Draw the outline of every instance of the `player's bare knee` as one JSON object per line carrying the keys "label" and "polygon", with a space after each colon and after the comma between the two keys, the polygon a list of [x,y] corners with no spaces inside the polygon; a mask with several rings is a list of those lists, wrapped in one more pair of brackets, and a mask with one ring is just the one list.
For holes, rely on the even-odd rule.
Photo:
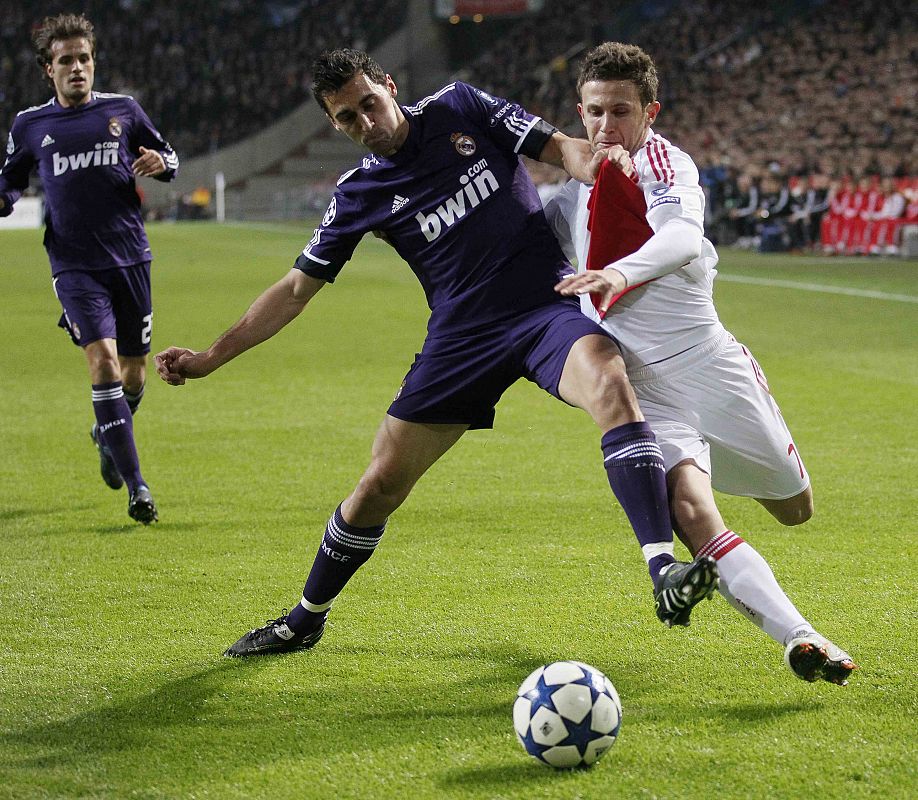
{"label": "player's bare knee", "polygon": [[118,358],[107,355],[102,355],[91,359],[89,365],[91,378],[94,384],[112,383],[121,380],[121,370]]}

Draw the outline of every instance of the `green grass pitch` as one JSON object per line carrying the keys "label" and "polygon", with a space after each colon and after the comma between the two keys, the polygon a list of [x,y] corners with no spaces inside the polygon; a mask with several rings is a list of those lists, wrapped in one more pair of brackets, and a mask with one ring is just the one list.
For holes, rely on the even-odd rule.
{"label": "green grass pitch", "polygon": [[[906,797],[918,792],[915,605],[918,352],[918,262],[828,259],[723,253],[716,298],[725,323],[761,361],[813,477],[818,515],[803,527],[784,530],[752,501],[720,497],[725,519],[766,557],[789,595],[820,630],[854,655],[861,667],[847,688],[799,682],[783,666],[781,649],[717,598],[697,609],[691,629],[668,631],[655,620],[643,561],[601,469],[598,432],[584,415],[521,383],[500,403],[495,431],[470,433],[432,469],[392,520],[380,548],[338,600],[324,641],[312,652],[245,662],[220,657],[228,643],[296,601],[328,516],[360,476],[377,426],[423,338],[427,306],[412,274],[384,244],[364,241],[353,264],[287,330],[204,380],[173,389],[152,377],[135,426],[144,470],[160,507],[161,523],[144,529],[127,519],[125,493],[105,488],[88,434],[92,420],[85,360],[54,325],[59,313],[38,231],[0,233],[0,395],[3,422],[0,446],[0,798],[336,798],[817,798]],[[154,254],[154,351],[173,344],[202,348],[238,318],[262,289],[284,274],[311,233],[310,226],[151,225]],[[622,696],[625,714],[618,744],[590,771],[555,772],[525,756],[512,731],[511,706],[518,683],[537,665],[570,657],[605,670]],[[787,288],[782,280],[855,292],[848,294]],[[859,296],[859,289],[899,298]]]}

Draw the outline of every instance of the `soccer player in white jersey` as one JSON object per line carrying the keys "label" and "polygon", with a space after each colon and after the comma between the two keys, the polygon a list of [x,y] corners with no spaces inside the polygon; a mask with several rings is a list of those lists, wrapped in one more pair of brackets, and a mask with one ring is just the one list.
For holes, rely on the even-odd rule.
{"label": "soccer player in white jersey", "polygon": [[[579,274],[562,280],[557,289],[564,295],[580,295],[583,312],[600,321],[618,340],[643,413],[656,434],[664,456],[674,529],[693,555],[712,555],[718,562],[721,593],[733,607],[785,647],[785,661],[796,676],[809,681],[823,679],[843,686],[855,666],[849,655],[821,636],[788,599],[762,556],[724,524],[711,489],[756,499],[783,525],[797,525],[812,517],[813,505],[809,476],[756,359],[721,325],[711,296],[718,257],[703,231],[704,198],[693,159],[651,129],[659,111],[656,69],[650,57],[638,47],[609,41],[587,53],[578,78],[579,112],[593,149],[620,148],[622,168],[643,192],[650,237],[636,251],[603,267],[586,270],[591,244],[587,221],[591,187],[573,180],[546,207],[546,214],[568,256],[579,261]],[[594,208],[593,231],[599,221]]]}

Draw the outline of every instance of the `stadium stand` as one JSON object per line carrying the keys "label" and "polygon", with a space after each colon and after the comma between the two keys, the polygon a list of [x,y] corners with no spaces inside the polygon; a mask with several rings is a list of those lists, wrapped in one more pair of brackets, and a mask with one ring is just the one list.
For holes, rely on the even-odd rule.
{"label": "stadium stand", "polygon": [[[829,252],[894,252],[915,206],[915,96],[918,85],[918,12],[910,0],[802,0],[753,5],[743,0],[551,0],[538,15],[501,23],[500,36],[479,37],[491,45],[455,54],[454,74],[499,95],[515,98],[572,134],[579,132],[573,87],[580,56],[594,43],[611,38],[637,42],[653,55],[662,76],[660,131],[694,155],[708,198],[708,231],[719,242],[766,249],[820,249]],[[96,23],[101,42],[97,86],[136,95],[192,168],[191,156],[219,153],[308,105],[309,63],[322,48],[344,44],[372,49],[429,4],[396,0],[204,0],[190,5],[177,0],[84,0],[65,9],[85,11]],[[315,127],[277,153],[276,159],[235,182],[265,201],[265,215],[296,216],[321,208],[331,189],[334,169],[348,158],[347,142],[336,142]],[[48,98],[29,45],[30,27],[40,16],[64,10],[60,2],[0,0],[0,134],[4,138],[15,111]],[[533,163],[532,173],[547,195],[560,174]],[[412,97],[437,87],[424,85],[423,76],[411,78]],[[900,215],[882,226],[873,217],[898,210]],[[236,203],[239,214],[255,206],[251,196]],[[385,61],[406,83],[405,68]],[[298,181],[311,188],[295,192],[289,185]],[[439,35],[448,43],[450,27],[443,24]],[[785,198],[777,213],[770,205]],[[878,182],[893,179],[881,192]]]}
{"label": "stadium stand", "polygon": [[308,98],[311,60],[324,48],[342,45],[370,48],[403,23],[405,4],[397,0],[273,0],[199,0],[191,4],[180,0],[93,0],[64,4],[59,1],[33,0],[27,4],[13,0],[0,0],[0,134],[5,143],[13,115],[20,109],[47,101],[50,92],[35,62],[30,40],[32,25],[47,14],[77,11],[85,13],[94,23],[99,43],[96,84],[99,89],[134,95],[186,158],[218,149],[250,135],[294,110]]}
{"label": "stadium stand", "polygon": [[[662,113],[658,130],[694,155],[707,192],[710,230],[719,241],[775,249],[821,247],[827,252],[892,252],[896,244],[874,245],[851,239],[850,226],[838,228],[840,240],[819,234],[822,205],[803,210],[810,189],[829,197],[863,195],[849,190],[865,176],[897,178],[895,186],[909,204],[916,192],[914,156],[917,126],[914,112],[918,74],[917,7],[907,0],[852,2],[815,0],[754,5],[738,0],[647,1],[636,3],[560,0],[548,4],[538,17],[520,22],[499,46],[481,55],[462,75],[498,95],[525,98],[531,107],[575,135],[580,129],[573,90],[580,55],[594,43],[608,37],[638,43],[652,54],[661,74]],[[740,215],[749,199],[749,185],[755,193],[754,208]],[[785,202],[776,215],[768,205],[784,195]],[[847,214],[878,213],[862,211],[860,205]],[[545,181],[557,178],[538,171]]]}

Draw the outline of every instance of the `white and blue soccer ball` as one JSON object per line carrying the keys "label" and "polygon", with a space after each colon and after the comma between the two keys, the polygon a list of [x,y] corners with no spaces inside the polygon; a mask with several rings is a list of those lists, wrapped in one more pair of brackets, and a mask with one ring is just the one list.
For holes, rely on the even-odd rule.
{"label": "white and blue soccer ball", "polygon": [[618,734],[622,716],[620,699],[611,681],[598,669],[577,661],[559,661],[537,668],[520,685],[513,708],[514,728],[521,744],[530,755],[556,768],[571,768],[591,765],[613,746]]}

